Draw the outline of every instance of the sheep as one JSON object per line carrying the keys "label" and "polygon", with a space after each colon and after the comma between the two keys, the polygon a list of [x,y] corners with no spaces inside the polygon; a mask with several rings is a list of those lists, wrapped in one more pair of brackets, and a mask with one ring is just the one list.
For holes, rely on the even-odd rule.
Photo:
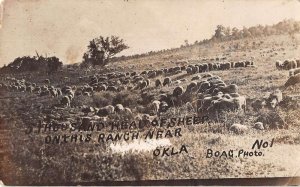
{"label": "sheep", "polygon": [[246,132],[249,128],[247,126],[240,124],[236,124],[238,123],[231,125],[229,129],[231,131],[232,131],[237,134],[242,134]]}
{"label": "sheep", "polygon": [[80,128],[83,130],[87,131],[91,125],[92,123],[91,117],[82,117],[81,122]]}
{"label": "sheep", "polygon": [[90,97],[91,95],[91,93],[90,92],[86,92],[86,91],[82,93],[82,95]]}
{"label": "sheep", "polygon": [[143,89],[147,87],[147,82],[144,80],[140,81],[139,81],[135,89]]}
{"label": "sheep", "polygon": [[44,82],[46,84],[50,84],[50,80],[49,79],[45,79]]}
{"label": "sheep", "polygon": [[208,108],[208,112],[217,112],[230,111],[234,111],[238,110],[243,109],[245,113],[246,105],[246,98],[243,96],[239,96],[241,97],[233,98],[228,99],[223,97],[223,98],[217,100],[213,100],[211,104]]}
{"label": "sheep", "polygon": [[220,91],[222,91],[224,93],[237,93],[238,91],[238,86],[235,84],[231,84],[229,85],[224,87],[220,87]]}
{"label": "sheep", "polygon": [[107,91],[117,92],[118,90],[119,89],[115,86],[108,86],[106,90]]}
{"label": "sheep", "polygon": [[32,93],[34,89],[34,87],[30,85],[26,87],[26,91]]}
{"label": "sheep", "polygon": [[194,74],[199,73],[199,67],[198,66],[194,66],[193,68],[192,66],[192,73]]}
{"label": "sheep", "polygon": [[296,84],[300,83],[300,74],[296,74],[296,75],[289,77],[289,78],[286,82],[284,86],[285,86],[285,88]]}
{"label": "sheep", "polygon": [[213,75],[209,73],[205,73],[207,74],[202,75],[202,78],[208,78],[213,77]]}
{"label": "sheep", "polygon": [[54,97],[58,97],[58,93],[56,89],[51,89],[50,92],[51,96]]}
{"label": "sheep", "polygon": [[251,103],[251,107],[252,107],[254,111],[258,112],[260,110],[265,107],[266,103],[266,100],[262,99],[256,99],[255,101]]}
{"label": "sheep", "polygon": [[154,100],[150,105],[150,110],[152,111],[154,115],[158,115],[159,114],[160,106],[161,102],[157,100]]}
{"label": "sheep", "polygon": [[204,93],[207,89],[209,89],[211,85],[210,86],[210,82],[206,81],[201,82],[198,84],[200,84],[198,92]]}
{"label": "sheep", "polygon": [[122,104],[118,104],[114,107],[114,111],[117,113],[122,113],[120,112],[124,111],[124,106]]}
{"label": "sheep", "polygon": [[64,96],[61,100],[61,105],[63,106],[70,107],[70,98],[68,96]]}
{"label": "sheep", "polygon": [[193,69],[191,68],[193,67],[190,67],[186,68],[187,75],[188,74],[192,74]]}
{"label": "sheep", "polygon": [[289,75],[290,77],[300,73],[300,67],[298,68],[297,68],[289,70]]}
{"label": "sheep", "polygon": [[97,111],[94,109],[96,108],[85,106],[83,106],[81,111],[85,113],[86,114]]}
{"label": "sheep", "polygon": [[75,92],[72,90],[66,90],[65,93],[65,95],[68,95],[73,99],[75,95]]}
{"label": "sheep", "polygon": [[184,90],[182,86],[177,86],[173,91],[173,96],[177,97],[183,94],[184,92]]}
{"label": "sheep", "polygon": [[229,62],[225,62],[221,64],[220,67],[222,70],[227,70],[231,68],[231,63]]}
{"label": "sheep", "polygon": [[148,78],[154,78],[156,76],[156,72],[154,71],[149,71],[147,75],[148,75]]}
{"label": "sheep", "polygon": [[196,87],[197,89],[197,82],[193,81],[187,86],[186,91],[187,92],[192,92]]}
{"label": "sheep", "polygon": [[158,87],[162,86],[162,83],[160,79],[157,79],[155,82],[155,86]]}
{"label": "sheep", "polygon": [[107,105],[107,106],[100,108],[97,113],[98,116],[103,117],[110,115],[108,114],[113,114],[115,112],[115,108],[111,105]]}
{"label": "sheep", "polygon": [[163,82],[163,86],[169,85],[168,86],[170,85],[172,81],[170,77],[166,77]]}
{"label": "sheep", "polygon": [[283,68],[283,62],[279,60],[278,59],[275,63],[277,71],[278,70],[284,69]]}
{"label": "sheep", "polygon": [[265,129],[263,123],[261,122],[257,122],[254,124],[254,128],[260,130],[264,130]]}
{"label": "sheep", "polygon": [[296,59],[297,68],[300,68],[300,59]]}
{"label": "sheep", "polygon": [[145,80],[147,88],[149,85],[150,87],[150,79],[147,79]]}
{"label": "sheep", "polygon": [[297,68],[297,62],[294,60],[286,60],[283,62],[283,66],[285,70],[289,70],[292,69]]}
{"label": "sheep", "polygon": [[209,67],[207,63],[203,63],[201,67],[201,72],[205,72],[209,71]]}
{"label": "sheep", "polygon": [[201,79],[201,76],[199,75],[192,77],[193,78],[190,80],[194,81],[192,80],[197,80]]}
{"label": "sheep", "polygon": [[124,109],[124,114],[128,116],[131,116],[132,118],[132,114],[133,114],[130,108],[126,107]]}
{"label": "sheep", "polygon": [[240,61],[235,63],[235,68],[241,67],[245,67],[246,66],[244,61]]}
{"label": "sheep", "polygon": [[271,93],[267,101],[269,102],[267,103],[271,105],[270,106],[271,108],[275,108],[282,100],[283,96],[281,91],[278,89],[277,89],[272,93]]}
{"label": "sheep", "polygon": [[107,86],[105,84],[101,84],[103,85],[100,85],[97,87],[97,91],[106,91],[107,90]]}

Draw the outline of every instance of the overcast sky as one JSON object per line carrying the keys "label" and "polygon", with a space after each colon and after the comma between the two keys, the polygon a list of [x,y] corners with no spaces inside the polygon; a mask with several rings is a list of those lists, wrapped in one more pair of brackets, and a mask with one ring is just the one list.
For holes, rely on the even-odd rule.
{"label": "overcast sky", "polygon": [[178,47],[183,44],[185,39],[191,42],[211,37],[217,24],[234,27],[251,26],[259,24],[273,24],[285,19],[293,18],[300,21],[300,1],[296,0],[198,0],[141,0],[135,1],[111,0],[104,1],[92,0],[6,0],[2,4],[3,10],[2,15],[0,35],[0,66],[7,64],[17,57],[27,55],[34,56],[36,50],[41,54],[50,56],[54,55],[58,57],[65,63],[72,63],[81,61],[84,52],[90,40],[101,35],[105,36],[116,35],[124,39],[131,48],[122,52],[122,55],[134,54],[139,53],[167,48]]}

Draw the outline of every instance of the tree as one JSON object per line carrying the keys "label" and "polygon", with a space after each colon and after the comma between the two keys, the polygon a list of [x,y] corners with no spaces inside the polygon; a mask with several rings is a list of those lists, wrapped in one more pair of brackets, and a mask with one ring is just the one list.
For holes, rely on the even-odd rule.
{"label": "tree", "polygon": [[222,40],[224,38],[225,34],[225,27],[222,25],[217,25],[217,30],[216,28],[214,37],[217,39],[221,39]]}
{"label": "tree", "polygon": [[225,36],[228,40],[230,38],[231,32],[231,28],[230,27],[226,27],[224,31]]}
{"label": "tree", "polygon": [[232,38],[235,39],[239,39],[239,29],[235,27],[233,28],[232,29],[232,33],[231,31],[232,35]]}
{"label": "tree", "polygon": [[45,57],[41,56],[37,55],[39,56],[34,56],[32,57],[28,56],[18,57],[12,62],[7,65],[6,67],[2,68],[3,69],[7,72],[15,73],[28,72],[35,72],[37,71],[47,73],[53,73],[60,69],[63,65],[63,63],[56,57],[55,56],[51,57]]}
{"label": "tree", "polygon": [[53,57],[46,58],[47,63],[48,67],[48,73],[52,73],[55,72],[63,66],[63,64],[57,57],[53,56]]}
{"label": "tree", "polygon": [[89,42],[87,53],[86,51],[83,56],[83,61],[82,65],[85,66],[93,66],[98,65],[103,66],[108,64],[110,59],[117,54],[124,50],[130,48],[124,43],[123,39],[118,38],[120,37],[115,36],[105,37],[101,36],[97,38],[95,38]]}

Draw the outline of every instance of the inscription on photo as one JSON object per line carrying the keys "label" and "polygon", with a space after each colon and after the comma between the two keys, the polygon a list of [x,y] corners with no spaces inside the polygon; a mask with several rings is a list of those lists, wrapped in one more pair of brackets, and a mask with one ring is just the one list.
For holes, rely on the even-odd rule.
{"label": "inscription on photo", "polygon": [[[274,138],[270,141],[260,140],[256,140],[253,144],[251,150],[247,149],[246,150],[244,149],[232,150],[234,149],[226,150],[219,150],[207,149],[206,152],[206,158],[225,158],[244,157],[261,157],[265,156],[263,152],[264,150],[265,149],[273,147],[274,139]],[[258,149],[259,150],[254,150],[254,149]]]}

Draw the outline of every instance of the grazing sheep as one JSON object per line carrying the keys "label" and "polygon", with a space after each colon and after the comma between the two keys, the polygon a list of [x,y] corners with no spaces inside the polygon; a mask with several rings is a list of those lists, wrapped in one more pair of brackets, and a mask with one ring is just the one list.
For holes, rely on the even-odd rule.
{"label": "grazing sheep", "polygon": [[124,109],[124,114],[128,116],[131,116],[132,118],[132,114],[133,114],[130,108],[126,107]]}
{"label": "grazing sheep", "polygon": [[300,68],[300,59],[296,59],[297,68]]}
{"label": "grazing sheep", "polygon": [[84,130],[88,130],[92,123],[91,118],[92,117],[82,117],[81,124],[80,128]]}
{"label": "grazing sheep", "polygon": [[213,75],[209,73],[207,73],[203,75],[202,78],[208,78],[213,77]]}
{"label": "grazing sheep", "polygon": [[177,86],[173,91],[173,96],[176,97],[177,97],[183,94],[184,92],[184,90],[182,86]]}
{"label": "grazing sheep", "polygon": [[54,97],[58,97],[58,93],[56,89],[51,89],[50,92],[51,96]]}
{"label": "grazing sheep", "polygon": [[83,92],[82,95],[90,97],[91,95],[91,93],[89,92]]}
{"label": "grazing sheep", "polygon": [[190,80],[197,80],[201,79],[201,76],[199,75],[197,75],[191,78],[193,79]]}
{"label": "grazing sheep", "polygon": [[81,111],[87,114],[87,113],[94,112],[95,112],[95,108],[86,106],[83,106],[82,110]]}
{"label": "grazing sheep", "polygon": [[254,124],[254,128],[260,130],[264,130],[265,129],[263,123],[261,122],[257,122]]}
{"label": "grazing sheep", "polygon": [[159,114],[160,106],[161,102],[157,100],[154,100],[150,105],[150,111],[153,112],[154,115],[158,115]]}
{"label": "grazing sheep", "polygon": [[292,69],[297,68],[297,62],[294,60],[286,60],[283,62],[283,66],[285,70],[289,70]]}
{"label": "grazing sheep", "polygon": [[34,89],[34,87],[30,85],[26,87],[26,91],[32,93]]}
{"label": "grazing sheep", "polygon": [[147,79],[145,80],[147,88],[149,85],[150,87],[150,79]]}
{"label": "grazing sheep", "polygon": [[70,107],[70,98],[68,96],[64,96],[61,100],[61,105],[63,106]]}
{"label": "grazing sheep", "polygon": [[108,114],[113,114],[115,110],[115,108],[111,105],[107,105],[107,106],[100,108],[97,113],[98,116],[103,117],[110,115]]}
{"label": "grazing sheep", "polygon": [[156,76],[156,72],[154,71],[149,71],[148,74],[148,78],[154,78]]}
{"label": "grazing sheep", "polygon": [[289,76],[293,76],[300,73],[300,67],[298,68],[297,68],[289,70]]}
{"label": "grazing sheep", "polygon": [[223,97],[221,99],[215,100],[212,101],[210,106],[207,108],[208,112],[212,113],[217,112],[230,111],[243,110],[245,113],[246,105],[246,98],[243,96],[239,96],[241,97],[232,98],[228,99]]}
{"label": "grazing sheep", "polygon": [[119,89],[115,86],[108,86],[106,90],[107,91],[117,92],[118,90]]}
{"label": "grazing sheep", "polygon": [[158,87],[162,86],[162,83],[160,79],[157,79],[155,82],[155,86]]}
{"label": "grazing sheep", "polygon": [[147,82],[144,80],[140,81],[139,80],[137,87],[136,85],[136,89],[143,89],[147,87]]}
{"label": "grazing sheep", "polygon": [[44,82],[46,84],[50,84],[50,80],[49,79],[45,79]]}
{"label": "grazing sheep", "polygon": [[117,104],[114,108],[114,109],[116,113],[120,113],[124,111],[124,106],[121,104]]}
{"label": "grazing sheep", "polygon": [[282,70],[283,68],[283,62],[279,60],[277,60],[275,64],[276,64],[276,69],[278,70]]}
{"label": "grazing sheep", "polygon": [[269,107],[274,108],[282,101],[283,97],[282,92],[278,89],[277,89],[272,93],[271,93],[267,101],[267,103],[271,106]]}
{"label": "grazing sheep", "polygon": [[204,93],[207,89],[209,89],[211,85],[210,86],[210,82],[206,81],[201,82],[198,84],[200,84],[198,92]]}
{"label": "grazing sheep", "polygon": [[166,77],[163,82],[163,86],[169,85],[168,86],[170,85],[172,81],[170,77]]}
{"label": "grazing sheep", "polygon": [[186,92],[190,92],[190,93],[194,91],[195,88],[197,88],[197,82],[192,81],[187,87],[186,90]]}
{"label": "grazing sheep", "polygon": [[104,84],[100,85],[99,85],[97,89],[97,91],[106,91],[107,90],[107,86]]}
{"label": "grazing sheep", "polygon": [[186,68],[187,75],[188,74],[192,74],[193,70],[192,67],[190,67]]}
{"label": "grazing sheep", "polygon": [[266,103],[266,100],[262,99],[256,99],[255,101],[251,103],[251,107],[252,107],[254,111],[258,112],[260,110],[265,107]]}
{"label": "grazing sheep", "polygon": [[284,86],[287,87],[298,84],[299,82],[300,84],[300,74],[296,74],[296,75],[289,77],[289,78],[286,82]]}
{"label": "grazing sheep", "polygon": [[229,130],[232,131],[237,134],[242,134],[246,132],[249,128],[247,126],[240,124],[234,124],[230,126]]}
{"label": "grazing sheep", "polygon": [[220,87],[220,91],[222,91],[224,93],[230,93],[228,94],[233,93],[237,93],[238,91],[238,86],[235,84],[231,84],[229,85],[224,87]]}

